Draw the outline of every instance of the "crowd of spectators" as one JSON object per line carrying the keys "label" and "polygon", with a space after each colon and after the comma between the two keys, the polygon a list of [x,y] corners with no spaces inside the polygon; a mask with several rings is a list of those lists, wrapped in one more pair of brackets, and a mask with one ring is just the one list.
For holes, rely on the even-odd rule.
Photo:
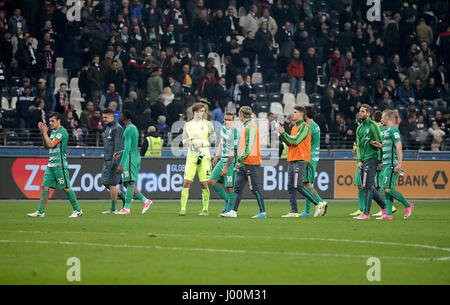
{"label": "crowd of spectators", "polygon": [[[144,133],[151,125],[167,139],[173,122],[191,119],[193,102],[201,101],[209,105],[209,117],[220,122],[226,110],[250,105],[257,114],[269,111],[271,100],[260,96],[276,93],[280,96],[306,94],[317,109],[317,121],[321,127],[324,145],[333,148],[346,148],[353,142],[356,126],[355,117],[360,105],[366,103],[378,110],[398,109],[398,123],[407,149],[443,150],[448,147],[450,92],[448,83],[450,55],[450,24],[448,1],[416,0],[398,0],[382,1],[379,21],[368,21],[367,11],[371,8],[363,0],[85,0],[79,8],[71,6],[73,1],[57,0],[0,0],[0,97],[2,104],[0,128],[32,129],[52,111],[60,112],[71,135],[71,145],[98,145],[98,135],[105,128],[100,113],[107,108],[113,109],[118,119],[122,110],[132,110],[134,124]],[[288,113],[279,112],[259,117],[274,117],[289,125]],[[283,91],[283,84],[288,84],[288,89]]]}

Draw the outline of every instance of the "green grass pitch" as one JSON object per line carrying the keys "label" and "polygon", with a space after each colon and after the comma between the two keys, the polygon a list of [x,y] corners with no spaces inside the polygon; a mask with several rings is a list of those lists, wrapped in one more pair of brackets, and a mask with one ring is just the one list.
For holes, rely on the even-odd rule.
{"label": "green grass pitch", "polygon": [[[255,201],[245,201],[241,203],[237,219],[224,219],[216,217],[224,204],[218,201],[211,202],[209,217],[198,217],[202,204],[197,201],[189,202],[186,217],[178,217],[179,203],[175,201],[155,201],[146,215],[141,215],[142,205],[135,201],[132,206],[132,215],[104,215],[100,212],[109,208],[109,201],[81,201],[80,205],[84,212],[82,218],[70,219],[71,207],[68,201],[49,201],[45,219],[30,218],[25,214],[37,210],[38,201],[0,201],[0,284],[206,284],[402,284],[450,284],[450,201],[417,201],[413,214],[408,220],[403,220],[404,208],[396,203],[398,210],[393,221],[369,220],[353,220],[348,214],[357,209],[357,202],[330,201],[327,216],[285,219],[279,217],[289,211],[289,202],[266,201],[269,219],[250,219],[258,211]],[[69,282],[66,276],[72,265],[65,265],[70,257],[79,258],[81,282]],[[380,281],[369,281],[367,275],[374,265],[367,263],[370,257],[378,258]],[[304,207],[304,201],[299,201],[300,212]],[[378,212],[378,207],[374,205],[373,212]]]}

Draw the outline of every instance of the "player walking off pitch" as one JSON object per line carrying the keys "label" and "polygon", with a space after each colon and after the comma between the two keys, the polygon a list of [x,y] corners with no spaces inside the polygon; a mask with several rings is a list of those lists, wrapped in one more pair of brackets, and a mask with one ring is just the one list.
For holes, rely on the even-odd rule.
{"label": "player walking off pitch", "polygon": [[41,122],[38,124],[44,144],[45,148],[49,149],[49,161],[45,171],[42,186],[42,191],[38,209],[37,212],[26,214],[31,217],[45,217],[45,208],[49,198],[49,189],[63,189],[67,195],[74,211],[68,218],[74,218],[82,216],[83,213],[78,204],[76,196],[70,185],[70,179],[68,171],[67,152],[67,148],[69,136],[66,129],[61,126],[61,114],[56,112],[49,115],[49,124],[52,131],[50,137],[48,135],[48,128],[46,124]]}
{"label": "player walking off pitch", "polygon": [[117,160],[121,158],[117,171],[118,174],[123,174],[122,181],[126,188],[125,201],[125,207],[115,214],[127,215],[131,215],[131,202],[134,194],[143,204],[142,214],[146,213],[152,203],[152,201],[148,199],[142,194],[139,191],[135,186],[139,174],[141,159],[140,153],[138,149],[138,145],[139,133],[135,125],[131,121],[132,114],[128,109],[122,112],[121,120],[125,126],[125,131],[123,132],[124,148],[122,151],[114,153],[114,158]]}

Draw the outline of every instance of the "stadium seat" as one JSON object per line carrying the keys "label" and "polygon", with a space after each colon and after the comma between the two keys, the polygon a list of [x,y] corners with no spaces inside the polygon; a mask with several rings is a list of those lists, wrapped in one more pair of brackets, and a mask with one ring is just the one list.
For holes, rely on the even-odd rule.
{"label": "stadium seat", "polygon": [[84,100],[83,98],[73,98],[71,97],[70,101],[74,106],[76,112],[78,116],[80,115],[82,111],[82,107],[81,103],[85,101]]}
{"label": "stadium seat", "polygon": [[78,99],[82,99],[80,90],[78,88],[74,88],[70,93],[70,100],[72,103],[72,100]]}
{"label": "stadium seat", "polygon": [[243,39],[244,41],[245,37],[241,35],[237,35],[236,38],[238,45],[242,45],[243,43]]}
{"label": "stadium seat", "polygon": [[259,112],[258,114],[258,118],[261,119],[266,119],[267,117],[267,112]]}
{"label": "stadium seat", "polygon": [[5,110],[9,110],[10,109],[9,104],[9,103],[6,97],[2,97],[1,104],[1,108]]}
{"label": "stadium seat", "polygon": [[221,58],[219,54],[215,52],[210,52],[208,55],[208,59],[211,58],[215,59],[214,60],[214,65],[217,66],[215,65],[220,65],[221,63]]}
{"label": "stadium seat", "polygon": [[294,94],[287,92],[288,93],[284,93],[283,96],[282,103],[285,104],[291,103],[295,104],[296,100],[296,98]]}
{"label": "stadium seat", "polygon": [[256,104],[256,112],[259,113],[265,113],[269,112],[269,105],[264,103],[260,104]]}
{"label": "stadium seat", "polygon": [[79,78],[75,77],[71,78],[69,86],[69,90],[78,89],[78,84]]}
{"label": "stadium seat", "polygon": [[290,85],[290,83],[286,82],[282,83],[281,86],[280,93],[282,94],[289,93]]}
{"label": "stadium seat", "polygon": [[264,84],[260,83],[256,84],[254,84],[253,88],[255,93],[266,93],[266,90]]}
{"label": "stadium seat", "polygon": [[278,93],[269,93],[268,95],[268,99],[270,103],[279,103],[281,104],[282,102],[282,98],[280,94]]}
{"label": "stadium seat", "polygon": [[278,113],[283,113],[284,111],[283,107],[281,103],[280,103],[275,102],[270,104],[270,112],[280,114]]}
{"label": "stadium seat", "polygon": [[266,92],[269,93],[280,93],[280,84],[276,82],[271,82],[273,83],[267,83],[266,86]]}
{"label": "stadium seat", "polygon": [[62,83],[66,83],[67,85],[67,78],[61,77],[57,77],[55,78],[54,89],[55,87],[54,93],[55,93],[59,90],[60,86]]}
{"label": "stadium seat", "polygon": [[55,63],[55,69],[62,69],[65,67],[63,66],[64,58],[62,57],[57,57]]}
{"label": "stadium seat", "polygon": [[294,110],[295,104],[293,103],[288,103],[284,105],[284,114],[287,116],[292,113],[294,112]]}
{"label": "stadium seat", "polygon": [[17,96],[14,97],[13,98],[12,96],[10,109],[16,109],[16,105],[18,98]]}
{"label": "stadium seat", "polygon": [[297,94],[296,103],[298,105],[304,106],[309,105],[309,97],[305,93],[301,92]]}
{"label": "stadium seat", "polygon": [[241,6],[238,11],[238,13],[237,17],[243,17],[247,15],[247,13],[246,9],[242,6]]}
{"label": "stadium seat", "polygon": [[262,78],[262,74],[259,72],[254,72],[252,75],[252,83],[254,84],[261,83],[263,82]]}
{"label": "stadium seat", "polygon": [[260,104],[264,103],[265,104],[269,104],[269,101],[266,94],[262,92],[261,93],[257,93],[255,99],[256,103]]}
{"label": "stadium seat", "polygon": [[309,103],[310,102],[312,104],[320,104],[322,97],[320,94],[314,93],[310,95]]}
{"label": "stadium seat", "polygon": [[63,77],[67,79],[68,79],[68,74],[67,70],[63,69],[62,69],[58,68],[60,69],[55,69],[55,75],[56,79],[58,77]]}
{"label": "stadium seat", "polygon": [[226,111],[229,112],[236,113],[236,107],[235,103],[230,101],[231,102],[228,102]]}

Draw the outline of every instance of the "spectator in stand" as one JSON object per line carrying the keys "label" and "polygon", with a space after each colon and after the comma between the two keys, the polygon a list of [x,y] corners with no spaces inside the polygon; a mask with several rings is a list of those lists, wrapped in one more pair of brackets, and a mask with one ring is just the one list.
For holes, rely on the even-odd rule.
{"label": "spectator in stand", "polygon": [[416,28],[417,34],[417,40],[419,41],[423,41],[429,44],[433,43],[433,37],[434,37],[432,28],[426,24],[425,19],[425,18],[421,17],[419,23]]}
{"label": "spectator in stand", "polygon": [[18,98],[16,105],[16,110],[18,115],[19,121],[19,128],[21,129],[30,128],[31,126],[31,115],[34,108],[35,98],[36,97],[32,94],[32,90],[31,86],[28,85],[24,87],[24,92]]}
{"label": "spectator in stand", "polygon": [[237,110],[241,108],[243,106],[251,106],[251,100],[250,96],[251,92],[251,88],[248,85],[244,80],[243,76],[239,73],[236,77],[235,85],[233,86],[231,90],[232,96],[232,100],[235,104]]}
{"label": "spectator in stand", "polygon": [[428,130],[428,132],[432,137],[431,150],[434,151],[439,151],[445,136],[445,132],[440,129],[436,121],[433,121],[431,126]]}
{"label": "spectator in stand", "polygon": [[300,51],[296,49],[293,52],[292,57],[289,64],[287,68],[287,73],[289,77],[290,86],[289,91],[291,93],[295,94],[295,95],[301,92],[302,85],[302,81],[304,76],[304,69],[303,62],[300,56]]}
{"label": "spectator in stand", "polygon": [[193,30],[194,38],[196,42],[196,51],[204,54],[206,58],[212,50],[210,40],[210,27],[207,14],[207,10],[203,8],[200,12],[199,18],[194,21],[193,26]]}
{"label": "spectator in stand", "polygon": [[226,24],[227,36],[233,36],[240,35],[242,32],[241,26],[239,24],[239,17],[238,19],[235,15],[234,17],[234,12],[233,8],[229,8],[227,12],[226,20]]}
{"label": "spectator in stand", "polygon": [[214,93],[215,99],[219,104],[222,109],[225,109],[228,104],[229,98],[230,98],[230,94],[226,85],[226,78],[222,76],[219,80],[215,85],[214,89]]}
{"label": "spectator in stand", "polygon": [[38,84],[37,93],[36,92],[37,97],[43,99],[45,104],[45,110],[48,114],[49,113],[55,109],[56,103],[55,97],[53,94],[53,90],[47,87],[46,82],[46,80],[42,78],[38,80]]}
{"label": "spectator in stand", "polygon": [[86,104],[86,108],[81,112],[80,117],[79,124],[82,129],[84,129],[85,133],[87,133],[88,127],[88,121],[90,117],[94,115],[94,103],[91,101],[87,101]]}
{"label": "spectator in stand", "polygon": [[101,116],[101,110],[97,107],[94,111],[94,115],[90,116],[88,120],[88,146],[99,146],[99,141],[100,137],[99,136],[103,130],[105,128],[104,127]]}
{"label": "spectator in stand", "polygon": [[13,35],[16,35],[19,28],[23,33],[27,33],[29,31],[27,21],[21,14],[22,13],[20,9],[18,8],[14,10],[14,15],[9,18],[8,23],[8,28],[9,32]]}
{"label": "spectator in stand", "polygon": [[69,98],[69,94],[67,90],[67,84],[65,83],[61,83],[58,91],[55,95],[55,99],[56,103],[55,108],[55,112],[59,112],[62,116],[66,110],[74,110],[74,105],[70,102]]}
{"label": "spectator in stand", "polygon": [[119,67],[119,63],[116,59],[112,63],[111,69],[107,72],[105,76],[104,87],[105,91],[109,86],[112,82],[115,86],[115,88],[120,95],[120,96],[124,96],[125,90],[125,86],[127,78],[125,73],[123,69]]}
{"label": "spectator in stand", "polygon": [[407,120],[402,120],[399,126],[399,129],[402,136],[403,146],[406,149],[417,149],[416,140],[417,133],[416,128],[416,114],[414,113],[409,113],[408,116]]}
{"label": "spectator in stand", "polygon": [[246,37],[243,42],[243,46],[242,55],[247,65],[250,66],[250,70],[248,71],[251,75],[252,74],[256,71],[256,58],[258,51],[259,44],[255,39],[254,34],[252,31],[248,31]]}
{"label": "spectator in stand", "polygon": [[[115,85],[114,83],[110,83],[107,90],[104,92],[101,98],[99,105],[99,107],[102,112],[107,108],[109,108],[109,104],[112,102],[116,102],[118,110],[122,109],[122,99],[120,95],[116,90]],[[118,121],[120,122],[120,118]]]}
{"label": "spectator in stand", "polygon": [[38,58],[39,69],[40,73],[40,77],[44,79],[49,86],[49,90],[53,90],[54,83],[55,77],[55,66],[56,58],[54,55],[54,53],[49,44],[45,44],[47,45],[44,45],[42,51],[39,53]]}
{"label": "spectator in stand", "polygon": [[443,115],[443,113],[441,110],[437,110],[435,114],[435,120],[437,124],[438,128],[440,128],[446,135],[448,131],[448,127],[447,122]]}
{"label": "spectator in stand", "polygon": [[397,84],[398,83],[399,83],[401,78],[403,77],[403,69],[401,65],[400,64],[400,57],[398,54],[394,54],[392,62],[388,65],[387,70],[387,77],[389,78],[393,78]]}
{"label": "spectator in stand", "polygon": [[89,82],[90,92],[90,96],[95,105],[99,106],[98,105],[100,101],[102,94],[102,89],[103,87],[101,82],[100,73],[99,56],[95,54],[92,58],[92,61],[89,66],[87,73],[87,77]]}
{"label": "spectator in stand", "polygon": [[340,54],[340,51],[336,48],[333,53],[333,55],[328,62],[329,72],[329,74],[330,78],[334,78],[339,79],[343,76],[344,72],[344,64]]}
{"label": "spectator in stand", "polygon": [[162,74],[162,69],[158,67],[154,68],[150,76],[147,80],[147,93],[146,98],[149,102],[153,102],[158,101],[160,96],[163,92],[163,80],[161,76]]}
{"label": "spectator in stand", "polygon": [[113,112],[114,110],[114,117],[121,126],[124,127],[122,121],[121,123],[121,118],[122,112],[119,107],[118,103],[114,101],[111,101],[108,105],[108,107],[107,108],[112,110]]}
{"label": "spectator in stand", "polygon": [[446,109],[447,105],[447,103],[446,102],[442,100],[442,97],[441,88],[436,86],[434,77],[430,77],[428,81],[428,85],[424,88],[423,100],[422,102],[427,104],[432,105],[436,108],[439,108]]}
{"label": "spectator in stand", "polygon": [[[31,115],[31,119],[30,128],[35,129],[37,129],[38,123],[40,122],[44,123],[48,125],[49,123],[48,117],[48,113],[45,110],[45,103],[43,99],[41,98],[36,98],[34,106]],[[40,145],[40,140],[36,142],[35,141],[35,145]]]}
{"label": "spectator in stand", "polygon": [[261,67],[262,78],[264,83],[270,83],[274,81],[276,74],[276,49],[273,48],[272,40],[266,40],[264,47],[260,51],[258,55],[258,62]]}
{"label": "spectator in stand", "polygon": [[413,87],[410,84],[410,82],[408,78],[405,78],[402,83],[402,85],[398,87],[398,96],[400,100],[400,101],[403,105],[407,105],[410,101],[415,102],[415,98],[414,91]]}

